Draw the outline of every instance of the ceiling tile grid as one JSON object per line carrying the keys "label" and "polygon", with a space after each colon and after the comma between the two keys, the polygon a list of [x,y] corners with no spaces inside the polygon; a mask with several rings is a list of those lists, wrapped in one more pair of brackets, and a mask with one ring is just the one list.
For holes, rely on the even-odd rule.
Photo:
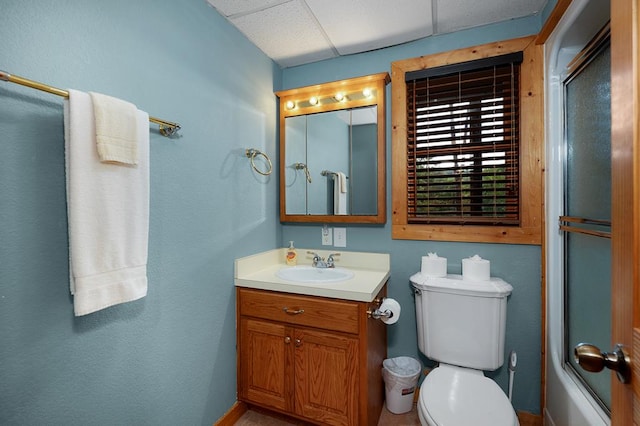
{"label": "ceiling tile grid", "polygon": [[252,13],[231,18],[230,21],[268,56],[282,66],[294,66],[301,62],[327,59],[337,56],[334,50],[314,17],[308,10],[301,0],[294,0]]}
{"label": "ceiling tile grid", "polygon": [[437,34],[449,33],[459,30],[539,14],[549,0],[207,0],[209,4],[241,31],[252,42],[268,56],[282,67],[289,67],[336,57],[378,49],[404,43]]}
{"label": "ceiling tile grid", "polygon": [[436,26],[438,34],[448,33],[463,29],[480,26],[512,19],[533,15],[541,11],[544,7],[547,0],[468,0],[433,0],[437,2],[436,7]]}
{"label": "ceiling tile grid", "polygon": [[393,1],[383,0],[305,0],[339,54],[345,55],[377,49],[425,37],[432,34],[431,0],[397,0]]}
{"label": "ceiling tile grid", "polygon": [[263,10],[276,5],[288,2],[292,0],[208,0],[208,3],[218,10],[220,14],[226,17],[229,17],[237,15],[242,15]]}

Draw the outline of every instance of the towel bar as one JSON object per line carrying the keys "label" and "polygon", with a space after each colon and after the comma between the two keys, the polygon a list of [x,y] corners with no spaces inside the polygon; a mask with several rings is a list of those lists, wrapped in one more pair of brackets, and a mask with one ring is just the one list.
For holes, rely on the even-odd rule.
{"label": "towel bar", "polygon": [[[19,76],[13,75],[5,71],[0,70],[0,80],[3,80],[42,91],[66,98],[70,97],[68,91],[51,86],[32,80],[27,79]],[[182,127],[177,123],[175,123],[149,116],[149,121],[159,125],[159,131],[163,136],[170,137],[174,135]]]}

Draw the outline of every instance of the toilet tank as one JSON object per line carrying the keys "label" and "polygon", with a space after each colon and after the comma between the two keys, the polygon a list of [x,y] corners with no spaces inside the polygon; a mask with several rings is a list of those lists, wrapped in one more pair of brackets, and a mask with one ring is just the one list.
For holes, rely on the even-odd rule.
{"label": "toilet tank", "polygon": [[506,322],[506,308],[507,298],[513,289],[511,285],[498,278],[492,278],[487,281],[472,281],[464,280],[461,275],[448,275],[442,278],[426,277],[419,273],[410,278],[415,294],[416,314],[419,350],[430,359],[443,363],[481,370],[495,370],[504,363],[504,346]]}

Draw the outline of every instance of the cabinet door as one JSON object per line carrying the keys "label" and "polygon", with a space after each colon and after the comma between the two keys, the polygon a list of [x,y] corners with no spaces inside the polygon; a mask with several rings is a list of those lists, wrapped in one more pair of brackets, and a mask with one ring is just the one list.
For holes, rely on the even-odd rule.
{"label": "cabinet door", "polygon": [[282,410],[287,410],[291,408],[289,392],[291,375],[285,372],[291,370],[291,337],[284,325],[273,323],[242,318],[241,322],[240,343],[240,373],[239,394],[241,399]]}
{"label": "cabinet door", "polygon": [[295,357],[295,403],[296,413],[310,419],[330,425],[356,425],[358,396],[357,386],[358,372],[358,340],[353,338],[342,335],[301,328],[296,328],[294,333]]}

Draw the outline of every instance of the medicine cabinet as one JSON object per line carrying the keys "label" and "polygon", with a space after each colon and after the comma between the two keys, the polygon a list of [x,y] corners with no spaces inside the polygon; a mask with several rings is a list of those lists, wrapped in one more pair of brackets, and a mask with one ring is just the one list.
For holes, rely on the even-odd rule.
{"label": "medicine cabinet", "polygon": [[386,223],[386,160],[385,99],[386,85],[391,81],[387,72],[371,75],[277,92],[280,102],[280,218],[282,222],[355,223]]}

